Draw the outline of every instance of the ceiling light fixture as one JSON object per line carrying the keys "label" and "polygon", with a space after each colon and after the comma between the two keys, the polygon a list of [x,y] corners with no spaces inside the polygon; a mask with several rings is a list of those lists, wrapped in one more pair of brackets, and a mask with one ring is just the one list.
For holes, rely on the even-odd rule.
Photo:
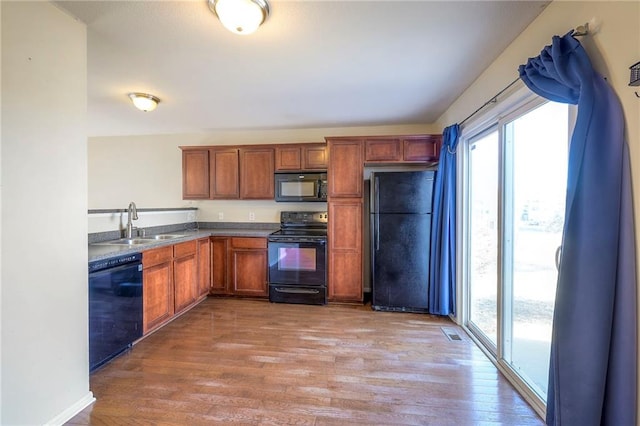
{"label": "ceiling light fixture", "polygon": [[134,93],[129,93],[128,96],[132,101],[135,107],[145,112],[152,111],[156,109],[157,105],[160,101],[160,99],[154,95],[136,92]]}
{"label": "ceiling light fixture", "polygon": [[269,14],[269,7],[266,0],[208,0],[209,7],[218,17],[225,28],[236,34],[245,35],[255,32],[261,24],[265,21]]}

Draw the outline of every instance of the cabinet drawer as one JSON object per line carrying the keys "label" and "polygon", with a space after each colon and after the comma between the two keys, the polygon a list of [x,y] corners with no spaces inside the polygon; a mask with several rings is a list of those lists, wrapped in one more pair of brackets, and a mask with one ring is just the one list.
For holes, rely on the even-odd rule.
{"label": "cabinet drawer", "polygon": [[168,246],[149,250],[143,252],[143,266],[145,269],[150,266],[156,265],[164,262],[171,261],[173,257],[173,246]]}
{"label": "cabinet drawer", "polygon": [[174,248],[174,257],[178,258],[189,255],[195,255],[197,248],[197,241],[193,240],[187,242],[179,243],[173,246]]}
{"label": "cabinet drawer", "polygon": [[267,249],[267,242],[266,238],[232,238],[232,244],[233,248],[246,248]]}

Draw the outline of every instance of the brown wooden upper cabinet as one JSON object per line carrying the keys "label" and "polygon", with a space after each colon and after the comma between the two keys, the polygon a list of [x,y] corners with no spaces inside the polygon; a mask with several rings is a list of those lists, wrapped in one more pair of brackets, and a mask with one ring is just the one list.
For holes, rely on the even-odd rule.
{"label": "brown wooden upper cabinet", "polygon": [[277,145],[275,153],[275,170],[280,171],[289,171],[326,170],[328,166],[327,159],[327,150],[325,144],[306,143],[308,144]]}
{"label": "brown wooden upper cabinet", "polygon": [[241,199],[274,199],[274,148],[268,147],[260,148],[255,147],[251,148],[240,148],[240,168],[241,174],[240,183]]}
{"label": "brown wooden upper cabinet", "polygon": [[183,199],[274,199],[274,146],[266,146],[196,147],[181,147],[183,160]]}
{"label": "brown wooden upper cabinet", "polygon": [[328,169],[328,197],[332,197],[361,198],[363,191],[363,167],[362,140],[358,138],[351,139],[347,138],[327,138],[329,153],[329,158],[330,166]]}
{"label": "brown wooden upper cabinet", "polygon": [[442,135],[409,135],[399,136],[327,137],[327,143],[312,143],[269,145],[182,147],[183,185],[183,199],[274,199],[274,171],[328,171],[329,197],[358,198],[362,196],[364,163],[421,163],[434,164],[438,162]]}
{"label": "brown wooden upper cabinet", "polygon": [[387,139],[365,140],[365,161],[370,162],[374,162],[378,161],[383,162],[391,162],[402,161],[402,145],[398,138],[391,138]]}
{"label": "brown wooden upper cabinet", "polygon": [[364,161],[368,163],[387,163],[408,162],[429,163],[439,161],[439,151],[441,143],[441,135],[417,135],[415,136],[385,137],[368,137],[364,139],[365,147],[365,157]]}
{"label": "brown wooden upper cabinet", "polygon": [[214,148],[210,150],[210,155],[211,199],[236,199],[240,198],[240,188],[239,175],[240,171],[239,158],[239,148]]}
{"label": "brown wooden upper cabinet", "polygon": [[183,182],[183,199],[206,199],[210,198],[210,179],[209,174],[210,170],[209,161],[209,149],[199,149],[197,150],[187,150],[183,151],[182,158]]}

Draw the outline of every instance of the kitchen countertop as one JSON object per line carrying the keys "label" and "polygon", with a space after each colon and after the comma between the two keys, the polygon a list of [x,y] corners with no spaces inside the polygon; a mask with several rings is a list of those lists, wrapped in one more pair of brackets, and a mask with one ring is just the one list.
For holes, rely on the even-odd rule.
{"label": "kitchen countertop", "polygon": [[97,260],[101,260],[112,257],[129,254],[142,252],[151,249],[207,237],[214,236],[245,237],[261,237],[265,238],[270,234],[279,229],[277,226],[272,229],[225,228],[215,229],[186,230],[170,232],[167,234],[176,235],[183,235],[183,237],[154,241],[150,241],[144,244],[132,246],[126,245],[111,245],[106,241],[99,243],[89,244],[88,249],[88,258],[89,262]]}

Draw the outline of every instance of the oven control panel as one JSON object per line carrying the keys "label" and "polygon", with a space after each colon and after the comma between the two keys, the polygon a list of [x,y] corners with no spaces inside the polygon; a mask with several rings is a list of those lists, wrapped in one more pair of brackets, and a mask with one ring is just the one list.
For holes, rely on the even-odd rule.
{"label": "oven control panel", "polygon": [[323,224],[326,225],[328,221],[328,214],[326,211],[322,212],[316,212],[308,211],[310,212],[292,211],[282,211],[280,216],[281,218],[281,224],[286,225],[312,225],[316,224],[321,225]]}

